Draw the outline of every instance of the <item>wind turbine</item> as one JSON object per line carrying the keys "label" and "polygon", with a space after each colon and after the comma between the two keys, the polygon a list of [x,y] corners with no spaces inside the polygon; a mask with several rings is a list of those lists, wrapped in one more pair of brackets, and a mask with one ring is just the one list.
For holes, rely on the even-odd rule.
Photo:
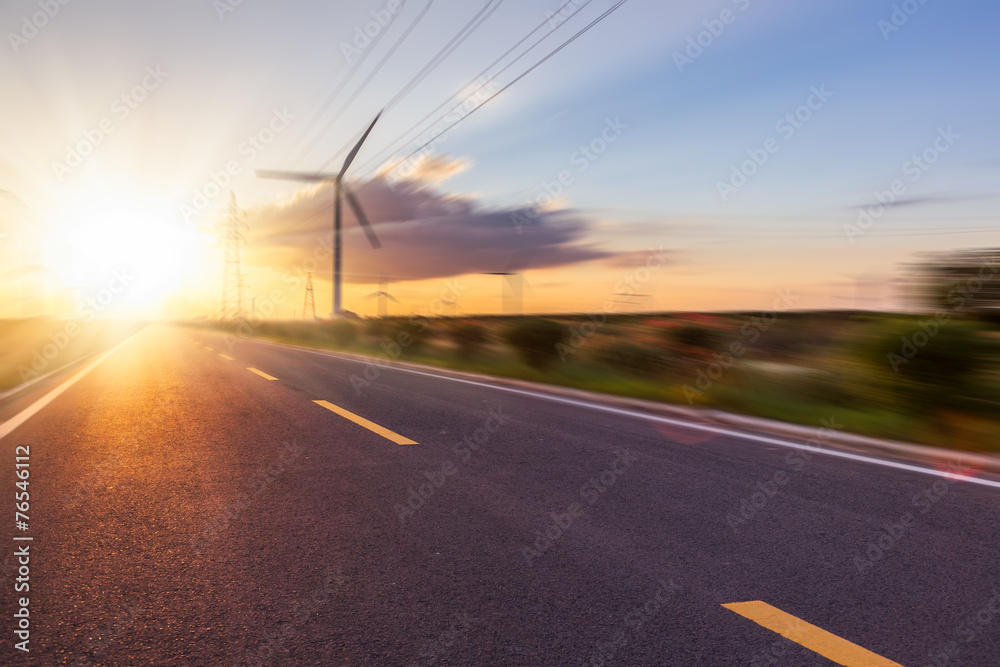
{"label": "wind turbine", "polygon": [[523,315],[523,298],[526,287],[530,296],[534,298],[534,293],[524,279],[522,272],[527,266],[534,254],[535,250],[521,250],[514,253],[504,270],[500,272],[484,272],[484,275],[496,275],[504,277],[501,296],[503,312],[508,315]]}
{"label": "wind turbine", "polygon": [[256,176],[260,178],[269,178],[310,182],[333,182],[335,192],[334,207],[334,251],[333,274],[333,317],[342,315],[342,224],[341,220],[342,198],[346,198],[369,242],[373,249],[379,249],[381,245],[367,217],[364,213],[356,197],[343,181],[345,175],[368,136],[381,116],[381,111],[371,123],[358,142],[347,156],[339,174],[276,171],[272,170],[255,170]]}
{"label": "wind turbine", "polygon": [[387,282],[384,277],[380,277],[379,286],[379,290],[364,297],[368,299],[378,298],[378,309],[379,317],[383,318],[387,317],[387,300],[391,300],[395,303],[400,303],[397,299],[387,292]]}

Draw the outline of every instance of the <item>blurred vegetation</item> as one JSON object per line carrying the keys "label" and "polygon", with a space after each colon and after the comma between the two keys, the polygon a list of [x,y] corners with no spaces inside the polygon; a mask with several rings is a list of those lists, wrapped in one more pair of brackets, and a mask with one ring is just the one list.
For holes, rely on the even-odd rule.
{"label": "blurred vegetation", "polygon": [[388,354],[390,358],[689,406],[715,408],[814,426],[831,417],[848,432],[969,450],[1000,450],[1000,330],[979,318],[952,318],[939,325],[933,315],[886,314],[863,311],[782,312],[763,330],[745,325],[760,318],[761,313],[611,315],[601,324],[586,316],[441,318],[429,319],[390,318],[338,323],[266,322],[253,329],[251,335],[297,344],[343,350],[368,355]]}
{"label": "blurred vegetation", "polygon": [[487,327],[469,321],[460,321],[451,325],[449,333],[458,350],[459,355],[464,359],[470,359],[479,355],[490,340]]}
{"label": "blurred vegetation", "polygon": [[427,364],[690,406],[716,408],[819,427],[821,419],[832,419],[849,432],[966,450],[1000,450],[1000,258],[996,251],[970,251],[927,256],[922,262],[907,267],[903,290],[921,310],[913,315],[851,310],[827,311],[569,315],[545,317],[405,318],[372,319],[334,325],[297,322],[259,324],[250,334],[293,343],[335,348],[370,355],[382,354]]}
{"label": "blurred vegetation", "polygon": [[503,332],[503,339],[520,357],[529,366],[536,369],[545,369],[559,359],[558,346],[565,344],[569,337],[569,332],[566,326],[553,320],[540,318],[524,318],[514,322]]}
{"label": "blurred vegetation", "polygon": [[0,319],[0,392],[8,390],[89,356],[110,349],[140,329],[145,324],[138,322],[110,320],[63,320],[51,318]]}

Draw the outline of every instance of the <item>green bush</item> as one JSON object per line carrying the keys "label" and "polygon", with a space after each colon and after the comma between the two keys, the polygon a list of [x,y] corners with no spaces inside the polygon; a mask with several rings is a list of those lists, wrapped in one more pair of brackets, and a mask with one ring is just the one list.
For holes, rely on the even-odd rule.
{"label": "green bush", "polygon": [[399,345],[403,354],[412,354],[425,348],[431,334],[427,321],[398,318],[394,319],[383,320],[384,324],[381,337],[383,341],[387,340]]}
{"label": "green bush", "polygon": [[564,345],[570,335],[567,327],[551,320],[537,318],[516,322],[503,335],[504,342],[514,349],[526,364],[537,369],[545,369],[559,357],[557,345]]}
{"label": "green bush", "polygon": [[941,324],[929,317],[922,320],[911,319],[880,324],[877,330],[857,343],[862,347],[856,353],[871,368],[871,379],[877,389],[889,395],[889,399],[914,412],[923,413],[944,410],[977,411],[979,403],[996,398],[984,382],[986,371],[997,362],[997,344],[985,336],[983,327],[968,322],[952,321]]}
{"label": "green bush", "polygon": [[365,333],[371,337],[380,338],[392,335],[394,328],[389,320],[381,319],[370,319],[366,321],[365,329]]}
{"label": "green bush", "polygon": [[326,331],[324,332],[334,344],[342,347],[350,345],[356,339],[357,333],[357,328],[353,323],[345,319],[342,319],[331,322],[325,326]]}
{"label": "green bush", "polygon": [[450,328],[449,333],[452,339],[458,347],[459,353],[463,358],[470,358],[479,354],[485,344],[490,340],[487,331],[483,326],[469,322],[458,322]]}
{"label": "green bush", "polygon": [[593,355],[597,361],[616,370],[642,377],[651,378],[661,378],[668,369],[669,361],[663,350],[648,346],[641,345],[625,341],[612,343],[601,348]]}
{"label": "green bush", "polygon": [[666,343],[678,348],[678,351],[687,356],[703,355],[721,349],[721,342],[717,332],[709,328],[695,324],[685,324],[675,329],[665,331]]}

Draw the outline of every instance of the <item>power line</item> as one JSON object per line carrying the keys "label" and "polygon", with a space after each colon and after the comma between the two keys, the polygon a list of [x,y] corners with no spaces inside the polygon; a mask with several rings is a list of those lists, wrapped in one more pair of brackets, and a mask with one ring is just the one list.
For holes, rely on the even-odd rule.
{"label": "power line", "polygon": [[[427,4],[405,31],[356,89],[353,96],[344,102],[318,134],[314,136],[310,144],[297,155],[293,162],[297,162],[303,159],[316,142],[321,138],[340,117],[349,104],[356,98],[380,71],[388,60],[398,49],[422,20],[433,4],[435,0],[428,0]],[[341,87],[335,94],[330,97],[329,102],[315,117],[316,122],[344,87]],[[354,144],[361,135],[357,134],[350,144]],[[332,162],[332,158],[319,169],[324,168]],[[315,126],[315,120],[310,124]]]}
{"label": "power line", "polygon": [[[457,34],[399,91],[384,107],[384,111],[388,110],[399,102],[407,95],[449,56],[492,15],[504,0],[491,0],[461,28]],[[322,170],[339,157],[352,144],[353,138],[318,168]],[[328,123],[319,136],[323,135],[338,118],[334,117]],[[339,113],[346,108],[346,103]]]}
{"label": "power line", "polygon": [[[357,71],[374,51],[377,45],[388,30],[383,30],[376,35],[369,44],[364,53],[359,57],[341,80],[336,89],[331,93],[309,121],[303,130],[301,130],[284,153],[279,163],[285,162],[292,151],[311,130],[334,101]],[[414,23],[418,23],[434,0],[429,0],[428,4],[417,18]],[[399,41],[405,40],[413,26],[411,26]],[[407,0],[403,0],[404,8]]]}
{"label": "power line", "polygon": [[[589,24],[548,54],[494,94],[484,100],[482,104],[472,110],[466,115],[445,128],[441,133],[446,133],[501,94],[546,62],[577,39],[601,22],[629,0],[619,0],[616,4]],[[437,139],[433,138],[417,148],[399,162],[405,163]]]}
{"label": "power line", "polygon": [[[458,97],[462,91],[467,89],[485,76],[491,69],[497,65],[540,30],[551,23],[551,19],[546,19],[537,26],[484,69],[456,93],[449,97],[437,107],[411,126],[372,158],[363,164],[359,169],[363,170],[378,160],[382,154],[395,150],[397,144],[413,131],[447,106],[450,101]],[[534,43],[520,55],[500,70],[491,76],[482,87],[488,85],[560,28],[566,24],[567,18]],[[568,0],[553,15],[559,15],[569,5],[576,4],[577,0]],[[463,104],[465,100],[461,100],[444,113],[445,118]],[[592,2],[592,0],[586,0],[569,16],[573,16]]]}

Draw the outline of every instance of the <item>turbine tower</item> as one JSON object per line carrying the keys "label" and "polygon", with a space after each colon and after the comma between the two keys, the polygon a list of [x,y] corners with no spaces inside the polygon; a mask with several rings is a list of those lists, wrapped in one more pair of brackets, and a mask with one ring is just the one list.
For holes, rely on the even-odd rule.
{"label": "turbine tower", "polygon": [[269,178],[310,182],[329,182],[334,184],[334,250],[333,273],[333,317],[339,317],[342,313],[342,243],[341,222],[342,196],[346,196],[348,202],[373,249],[378,249],[382,246],[355,196],[342,180],[381,115],[381,111],[375,118],[346,158],[338,174],[291,172],[267,170],[255,170],[257,178]]}
{"label": "turbine tower", "polygon": [[244,315],[243,304],[243,275],[241,271],[240,252],[240,245],[245,239],[240,230],[247,228],[245,214],[237,205],[235,193],[231,192],[230,197],[229,214],[225,222],[224,253],[222,292],[219,318],[223,321],[242,319]]}
{"label": "turbine tower", "polygon": [[503,314],[508,315],[523,315],[523,300],[526,287],[530,297],[535,295],[525,280],[522,272],[527,266],[535,253],[534,249],[516,251],[502,272],[485,272],[484,275],[495,275],[504,277],[501,296]]}

